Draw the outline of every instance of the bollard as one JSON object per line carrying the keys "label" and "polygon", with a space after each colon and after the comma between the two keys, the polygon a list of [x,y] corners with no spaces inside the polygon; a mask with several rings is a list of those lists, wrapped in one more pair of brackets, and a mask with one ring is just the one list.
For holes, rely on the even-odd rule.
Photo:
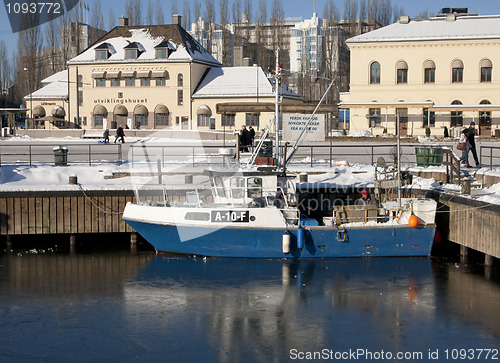
{"label": "bollard", "polygon": [[306,173],[300,173],[299,178],[299,182],[302,183],[307,183],[308,181],[308,174]]}
{"label": "bollard", "polygon": [[77,175],[70,175],[69,178],[69,184],[73,184],[74,185],[78,184],[78,180]]}
{"label": "bollard", "polygon": [[193,175],[188,174],[186,175],[185,176],[185,184],[192,184],[193,182]]}
{"label": "bollard", "polygon": [[461,194],[471,195],[471,181],[467,179],[462,181]]}

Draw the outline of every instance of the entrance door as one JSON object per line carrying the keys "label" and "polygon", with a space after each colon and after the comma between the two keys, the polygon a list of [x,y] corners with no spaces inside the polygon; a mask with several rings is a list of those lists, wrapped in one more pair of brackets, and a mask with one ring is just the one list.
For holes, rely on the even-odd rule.
{"label": "entrance door", "polygon": [[[396,117],[400,116],[399,117],[399,128],[400,136],[405,136],[407,135],[408,123],[408,110],[405,108],[400,108],[396,109]],[[396,122],[397,124],[397,120],[396,118]]]}

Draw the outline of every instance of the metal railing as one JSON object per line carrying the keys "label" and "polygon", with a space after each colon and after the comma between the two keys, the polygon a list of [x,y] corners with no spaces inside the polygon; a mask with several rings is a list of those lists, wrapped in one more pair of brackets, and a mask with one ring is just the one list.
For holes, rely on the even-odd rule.
{"label": "metal railing", "polygon": [[500,167],[500,147],[496,146],[488,146],[480,145],[479,150],[479,160],[481,164],[482,165],[490,168],[491,171],[494,167]]}
{"label": "metal railing", "polygon": [[[66,159],[68,164],[88,164],[90,167],[93,164],[107,162],[121,165],[123,161],[122,154],[122,144],[69,144]],[[36,164],[49,164],[54,163],[55,159],[53,147],[60,145],[45,144],[41,145],[9,144],[0,144],[0,165],[13,164],[29,164],[30,167]]]}

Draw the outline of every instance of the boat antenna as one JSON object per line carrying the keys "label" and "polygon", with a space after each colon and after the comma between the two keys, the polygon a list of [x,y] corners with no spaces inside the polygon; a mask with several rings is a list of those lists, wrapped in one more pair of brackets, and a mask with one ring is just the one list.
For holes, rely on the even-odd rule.
{"label": "boat antenna", "polygon": [[398,200],[398,207],[400,210],[402,206],[401,199],[401,156],[400,135],[400,114],[398,111],[396,116],[397,120],[397,171],[397,178]]}
{"label": "boat antenna", "polygon": [[275,76],[274,74],[275,80],[275,124],[274,122],[275,130],[275,138],[274,157],[276,168],[278,171],[280,166],[279,163],[279,89],[281,74],[279,62],[279,47],[276,50],[276,55]]}

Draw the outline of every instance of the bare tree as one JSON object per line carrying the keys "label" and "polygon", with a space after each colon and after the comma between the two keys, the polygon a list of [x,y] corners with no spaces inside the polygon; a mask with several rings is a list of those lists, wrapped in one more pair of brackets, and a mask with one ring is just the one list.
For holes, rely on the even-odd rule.
{"label": "bare tree", "polygon": [[233,23],[239,24],[241,21],[241,13],[242,15],[241,6],[241,1],[239,0],[234,0],[233,5]]}
{"label": "bare tree", "polygon": [[212,41],[214,28],[215,18],[215,7],[214,0],[205,0],[205,20],[208,24],[207,35],[207,51],[212,54]]}
{"label": "bare tree", "polygon": [[183,7],[183,11],[182,22],[184,29],[186,29],[190,28],[191,24],[191,12],[190,1],[188,0],[184,0]]}
{"label": "bare tree", "polygon": [[146,18],[145,25],[153,25],[154,10],[153,7],[151,0],[148,0],[147,7]]}
{"label": "bare tree", "polygon": [[227,28],[227,25],[229,21],[229,15],[228,0],[219,0],[220,12],[220,22],[222,34],[222,64],[227,66],[231,65],[231,35]]}
{"label": "bare tree", "polygon": [[359,5],[359,20],[367,20],[367,4],[366,0],[360,0]]}
{"label": "bare tree", "polygon": [[109,30],[113,29],[116,25],[116,20],[115,15],[113,9],[114,8],[110,8],[108,15],[108,30]]}
{"label": "bare tree", "polygon": [[265,40],[267,39],[267,31],[266,27],[267,19],[267,0],[259,0],[259,12],[257,22],[256,36],[257,48],[257,64],[262,67],[269,66],[266,64],[266,53],[267,45]]}
{"label": "bare tree", "polygon": [[59,45],[61,40],[60,37],[60,32],[55,21],[51,20],[46,24],[45,29],[45,41],[47,45],[45,49],[46,56],[48,60],[46,69],[47,75],[52,74],[63,69],[62,65],[60,61],[60,49]]}
{"label": "bare tree", "polygon": [[194,4],[194,8],[193,12],[194,16],[194,22],[197,22],[201,16],[201,3],[197,0],[195,0]]}
{"label": "bare tree", "polygon": [[70,18],[67,13],[63,13],[57,19],[57,26],[60,30],[61,38],[61,55],[62,59],[61,60],[64,67],[69,59],[70,55],[70,43],[71,39],[70,28]]}
{"label": "bare tree", "polygon": [[[272,7],[271,17],[273,18],[272,22],[273,32],[273,49],[274,53],[279,49],[279,62],[285,69],[289,69],[289,53],[284,51],[284,40],[285,42],[284,33],[284,29],[283,25],[284,17],[284,11],[283,6],[281,0],[273,0]],[[286,72],[282,78],[283,82],[287,84],[287,78],[288,76]]]}
{"label": "bare tree", "polygon": [[391,4],[391,0],[379,0],[378,22],[383,26],[389,25],[392,19],[392,15],[393,9]]}
{"label": "bare tree", "polygon": [[178,14],[179,13],[177,4],[177,0],[172,0],[171,9],[171,16],[175,14]]}
{"label": "bare tree", "polygon": [[156,18],[156,23],[157,25],[161,25],[164,24],[165,20],[164,19],[164,11],[160,0],[156,0],[156,6],[155,4],[156,14],[155,12]]}
{"label": "bare tree", "polygon": [[95,28],[99,29],[103,29],[104,27],[104,21],[102,11],[101,1],[99,0],[95,0],[92,8],[92,12],[91,16],[90,25]]}
{"label": "bare tree", "polygon": [[3,94],[3,91],[8,88],[11,84],[11,78],[12,74],[11,70],[11,66],[7,52],[7,49],[4,40],[0,40],[0,94]]}
{"label": "bare tree", "polygon": [[252,3],[254,1],[250,0],[245,0],[244,7],[244,12],[247,16],[248,22],[251,23],[252,23],[253,18]]}

